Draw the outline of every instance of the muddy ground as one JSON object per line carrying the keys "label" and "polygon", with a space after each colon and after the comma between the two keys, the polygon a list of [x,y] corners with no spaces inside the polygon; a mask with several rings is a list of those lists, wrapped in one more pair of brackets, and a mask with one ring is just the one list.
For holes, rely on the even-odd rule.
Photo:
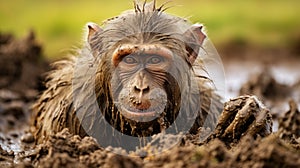
{"label": "muddy ground", "polygon": [[260,137],[254,138],[250,136],[245,136],[229,145],[221,139],[215,138],[204,144],[197,144],[194,137],[183,138],[180,144],[160,154],[153,155],[145,154],[143,158],[136,157],[140,151],[135,151],[128,156],[116,154],[108,150],[123,152],[119,149],[103,149],[90,137],[81,138],[76,135],[72,135],[66,130],[56,134],[42,144],[35,145],[33,136],[28,132],[31,113],[30,107],[43,89],[42,78],[44,73],[49,70],[49,63],[44,59],[41,45],[36,42],[33,32],[26,37],[22,39],[15,39],[12,35],[0,34],[0,167],[300,167],[300,114],[299,110],[300,100],[300,54],[298,49],[261,49],[257,47],[242,46],[235,44],[228,44],[218,49],[223,60],[226,76],[227,92],[225,96],[227,100],[236,96],[246,94],[255,94],[269,108],[273,116],[273,127],[274,133],[264,138]]}

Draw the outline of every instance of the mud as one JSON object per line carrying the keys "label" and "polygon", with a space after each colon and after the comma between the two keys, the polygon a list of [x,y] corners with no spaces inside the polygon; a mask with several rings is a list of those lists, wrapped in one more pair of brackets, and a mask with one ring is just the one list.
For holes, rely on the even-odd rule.
{"label": "mud", "polygon": [[241,86],[239,93],[240,95],[247,94],[255,95],[258,97],[265,103],[272,112],[273,118],[275,118],[279,116],[282,116],[282,111],[286,110],[289,101],[293,100],[300,104],[300,89],[298,86],[300,81],[299,81],[294,84],[287,84],[278,82],[275,78],[270,68],[264,68],[261,72],[254,74],[250,75],[249,80]]}
{"label": "mud", "polygon": [[[35,145],[33,137],[28,131],[31,114],[30,106],[43,88],[41,84],[43,73],[48,70],[48,64],[42,56],[42,46],[35,40],[33,32],[23,39],[15,39],[12,35],[0,34],[0,41],[0,163],[0,167],[126,167],[300,167],[300,118],[299,105],[300,75],[293,84],[280,83],[272,71],[262,69],[252,77],[246,76],[239,81],[239,85],[231,85],[234,89],[236,94],[254,94],[268,106],[263,108],[259,103],[253,106],[243,97],[234,98],[225,103],[225,113],[231,113],[220,118],[225,120],[234,120],[235,116],[242,108],[253,112],[252,122],[246,123],[247,127],[253,126],[258,130],[260,122],[268,122],[272,119],[260,121],[256,114],[269,109],[277,126],[275,131],[267,136],[256,134],[251,136],[240,134],[236,134],[235,138],[228,137],[228,132],[218,132],[210,136],[207,141],[199,143],[199,135],[188,135],[184,138],[174,147],[161,153],[152,150],[151,143],[144,149],[126,153],[123,149],[108,148],[104,149],[91,137],[82,138],[77,135],[70,134],[67,129],[52,136],[41,144]],[[232,64],[231,59],[237,62],[243,62],[239,58],[226,56],[224,63],[225,69]],[[162,144],[166,144],[173,139],[171,135],[170,138],[164,139]],[[281,104],[286,104],[285,108],[280,108]],[[228,127],[223,124],[217,127]],[[243,66],[242,71],[248,71]],[[143,153],[143,157],[138,157]],[[231,116],[229,119],[225,116]]]}
{"label": "mud", "polygon": [[12,167],[17,154],[18,153],[25,149],[19,141],[33,142],[26,132],[31,114],[30,107],[37,97],[39,93],[43,88],[42,81],[42,74],[48,70],[48,62],[43,59],[41,45],[36,40],[33,32],[29,32],[27,36],[22,39],[16,39],[10,34],[0,34],[0,117],[0,146],[1,144],[0,153],[0,167]]}

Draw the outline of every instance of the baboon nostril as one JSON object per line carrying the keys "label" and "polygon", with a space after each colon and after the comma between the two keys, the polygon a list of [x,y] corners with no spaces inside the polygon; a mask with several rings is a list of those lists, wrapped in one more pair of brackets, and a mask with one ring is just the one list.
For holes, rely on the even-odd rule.
{"label": "baboon nostril", "polygon": [[147,93],[151,90],[150,89],[148,85],[145,89],[144,87],[143,93]]}
{"label": "baboon nostril", "polygon": [[143,87],[134,86],[134,91],[138,93],[142,92],[144,95],[144,93],[148,93],[150,90],[149,86]]}
{"label": "baboon nostril", "polygon": [[140,92],[142,90],[136,86],[134,86],[134,90],[137,92]]}

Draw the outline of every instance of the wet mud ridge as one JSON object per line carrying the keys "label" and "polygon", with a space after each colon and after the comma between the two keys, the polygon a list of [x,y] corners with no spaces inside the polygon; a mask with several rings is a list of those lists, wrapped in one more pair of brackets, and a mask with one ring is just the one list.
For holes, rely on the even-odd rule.
{"label": "wet mud ridge", "polygon": [[[77,135],[71,135],[67,129],[52,135],[47,140],[37,145],[34,144],[34,137],[28,132],[31,113],[30,106],[36,99],[43,88],[41,75],[48,70],[48,63],[42,58],[42,48],[36,41],[32,32],[26,38],[18,40],[11,35],[0,34],[0,142],[0,167],[273,167],[300,167],[300,120],[299,103],[295,95],[299,90],[299,85],[288,87],[278,84],[272,77],[265,74],[249,80],[242,88],[240,94],[256,94],[259,99],[268,102],[266,109],[255,96],[243,96],[232,99],[224,104],[224,111],[219,120],[229,121],[227,125],[218,125],[215,132],[205,141],[199,142],[199,135],[188,135],[181,139],[180,143],[166,151],[157,154],[152,148],[151,143],[142,150],[138,150],[128,153],[118,148],[101,148],[91,136],[82,138]],[[288,110],[282,111],[280,115],[267,110],[280,101],[284,101],[288,106]],[[234,121],[245,119],[235,114],[241,114],[250,111],[249,119],[244,123],[248,130],[232,129],[241,122]],[[272,134],[259,125],[272,125],[270,113],[275,115],[273,119],[279,125]],[[167,145],[174,137],[166,137],[160,145]],[[283,88],[290,89],[285,92]],[[263,77],[267,79],[260,80]],[[120,155],[115,153],[125,154]]]}
{"label": "wet mud ridge", "polygon": [[48,64],[42,56],[42,47],[36,40],[33,32],[29,32],[27,36],[22,39],[17,39],[11,34],[0,34],[0,146],[0,167],[14,166],[14,164],[6,164],[9,163],[13,163],[16,154],[25,148],[21,147],[20,141],[29,142],[33,142],[33,137],[25,133],[28,128],[31,115],[30,107],[37,97],[39,93],[43,88],[42,79],[42,74],[48,70]]}

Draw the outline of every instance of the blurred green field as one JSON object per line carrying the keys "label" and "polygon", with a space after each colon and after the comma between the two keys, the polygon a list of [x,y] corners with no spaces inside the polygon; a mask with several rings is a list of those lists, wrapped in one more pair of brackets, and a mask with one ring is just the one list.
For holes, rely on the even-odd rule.
{"label": "blurred green field", "polygon": [[[189,17],[192,22],[199,22],[205,24],[209,37],[215,44],[220,45],[232,41],[253,44],[260,46],[285,47],[291,45],[296,38],[300,38],[300,23],[299,14],[300,0],[195,0],[174,0],[167,6],[176,6],[168,10],[169,13],[185,17]],[[90,21],[101,24],[102,21],[117,15],[123,11],[132,8],[133,5],[132,0],[111,0],[107,1],[93,0],[88,1],[78,0],[51,0],[46,1],[36,0],[0,0],[0,32],[11,32],[19,37],[24,35],[31,29],[35,30],[39,41],[44,45],[45,55],[51,58],[57,58],[73,47],[81,44],[84,30],[84,25]],[[167,0],[158,0],[158,4],[161,4]]]}

